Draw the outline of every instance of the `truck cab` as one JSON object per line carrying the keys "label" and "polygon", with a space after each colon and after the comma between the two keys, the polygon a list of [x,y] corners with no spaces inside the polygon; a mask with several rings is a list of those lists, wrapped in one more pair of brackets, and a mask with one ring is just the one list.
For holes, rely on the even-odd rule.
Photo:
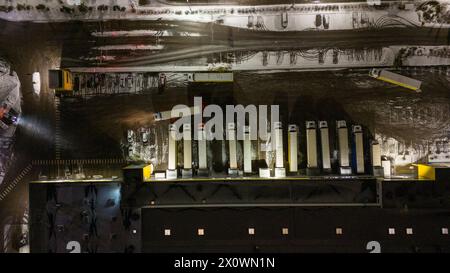
{"label": "truck cab", "polygon": [[380,74],[381,70],[379,69],[374,69],[376,68],[372,69],[369,71],[369,75],[374,78],[378,78]]}
{"label": "truck cab", "polygon": [[49,70],[49,88],[54,89],[55,91],[55,95],[58,96],[73,95],[73,86],[74,88],[72,75],[70,71],[66,69],[61,69],[59,70]]}

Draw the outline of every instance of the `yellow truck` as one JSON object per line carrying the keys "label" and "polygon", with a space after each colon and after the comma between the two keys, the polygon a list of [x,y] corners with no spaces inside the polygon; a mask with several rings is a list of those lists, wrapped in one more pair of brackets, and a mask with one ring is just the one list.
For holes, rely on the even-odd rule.
{"label": "yellow truck", "polygon": [[62,69],[58,70],[49,70],[49,88],[55,90],[55,95],[58,96],[73,95],[73,92],[74,86],[72,74],[69,70],[65,69]]}
{"label": "yellow truck", "polygon": [[133,164],[135,165],[130,165],[123,168],[123,173],[124,181],[128,183],[134,182],[135,183],[139,183],[146,182],[150,181],[151,178],[151,174],[153,173],[153,165],[151,164]]}

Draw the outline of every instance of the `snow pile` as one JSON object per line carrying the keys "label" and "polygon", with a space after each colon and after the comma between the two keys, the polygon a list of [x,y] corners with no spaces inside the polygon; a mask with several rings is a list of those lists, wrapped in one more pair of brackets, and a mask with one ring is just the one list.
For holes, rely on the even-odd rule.
{"label": "snow pile", "polygon": [[[9,108],[14,109],[17,113],[21,112],[20,82],[16,73],[10,70],[10,66],[7,62],[0,59],[0,106],[3,107],[5,106]],[[4,178],[6,173],[12,152],[13,145],[14,141],[14,134],[17,126],[11,126],[6,129],[0,129],[0,184],[2,184]]]}
{"label": "snow pile", "polygon": [[390,1],[375,7],[365,1],[337,3],[308,3],[296,4],[262,5],[197,5],[192,6],[185,3],[178,5],[167,4],[162,1],[154,2],[150,5],[140,5],[133,0],[81,0],[50,1],[34,0],[15,0],[16,6],[9,2],[2,5],[0,0],[0,18],[12,21],[36,21],[40,22],[57,21],[85,20],[90,21],[119,19],[132,20],[140,19],[145,20],[184,21],[222,24],[226,26],[262,31],[316,31],[369,28],[400,27],[416,27],[423,26],[440,28],[450,25],[450,16],[448,12],[448,0],[418,1]]}
{"label": "snow pile", "polygon": [[20,99],[20,82],[16,72],[11,70],[9,64],[5,61],[0,59],[0,106],[5,106],[9,107],[13,109],[19,113],[21,112]]}

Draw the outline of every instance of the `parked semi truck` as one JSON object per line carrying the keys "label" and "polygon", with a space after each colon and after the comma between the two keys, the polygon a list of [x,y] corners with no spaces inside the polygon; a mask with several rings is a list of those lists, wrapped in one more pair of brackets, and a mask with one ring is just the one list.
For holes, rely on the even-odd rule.
{"label": "parked semi truck", "polygon": [[410,78],[402,75],[385,70],[379,69],[372,69],[369,73],[370,76],[380,80],[394,84],[409,89],[413,90],[417,92],[421,92],[420,88],[421,86],[421,81]]}
{"label": "parked semi truck", "polygon": [[58,70],[49,70],[49,88],[55,90],[55,95],[58,96],[73,95],[73,88],[74,86],[72,74],[69,70],[65,69],[62,69]]}

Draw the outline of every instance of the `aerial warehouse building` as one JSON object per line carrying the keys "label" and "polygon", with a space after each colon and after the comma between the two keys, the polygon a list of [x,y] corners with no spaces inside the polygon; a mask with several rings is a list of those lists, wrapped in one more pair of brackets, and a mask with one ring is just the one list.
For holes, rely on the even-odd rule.
{"label": "aerial warehouse building", "polygon": [[319,173],[318,167],[317,146],[317,140],[316,125],[315,121],[306,121],[306,130],[307,152],[307,175],[318,175]]}
{"label": "aerial warehouse building", "polygon": [[354,153],[355,169],[357,174],[364,174],[365,172],[364,160],[363,135],[363,131],[361,125],[355,125],[353,126],[354,146],[354,150],[353,155]]}
{"label": "aerial warehouse building", "polygon": [[345,120],[338,120],[337,123],[338,145],[339,150],[338,151],[339,156],[340,174],[345,175],[350,175],[351,173],[351,169],[349,159],[349,152],[348,133],[348,129]]}
{"label": "aerial warehouse building", "polygon": [[384,175],[384,171],[382,166],[381,155],[381,146],[377,141],[373,141],[371,145],[371,153],[372,171],[374,176],[379,177],[383,177]]}
{"label": "aerial warehouse building", "polygon": [[169,138],[168,159],[168,168],[166,171],[166,178],[169,179],[175,179],[178,177],[177,170],[177,153],[176,132],[176,127],[170,123],[169,128]]}
{"label": "aerial warehouse building", "polygon": [[250,126],[244,126],[244,135],[243,146],[244,170],[244,174],[251,174],[252,172],[252,147],[250,130],[251,130]]}
{"label": "aerial warehouse building", "polygon": [[237,146],[236,139],[236,127],[235,123],[228,123],[227,128],[228,134],[229,154],[229,166],[228,175],[232,176],[236,176],[238,175],[237,154],[237,149],[236,144]]}
{"label": "aerial warehouse building", "polygon": [[330,149],[329,138],[329,131],[327,121],[319,121],[320,135],[321,139],[321,146],[322,164],[322,168],[325,173],[330,173],[331,171]]}
{"label": "aerial warehouse building", "polygon": [[276,158],[275,167],[275,177],[284,177],[286,176],[286,172],[284,166],[283,135],[282,127],[282,123],[280,122],[275,122],[274,125],[274,138],[275,154]]}
{"label": "aerial warehouse building", "polygon": [[198,175],[201,176],[208,176],[209,174],[209,170],[207,164],[207,150],[206,133],[204,129],[204,125],[203,124],[199,124],[198,129]]}
{"label": "aerial warehouse building", "polygon": [[292,124],[288,126],[288,154],[289,172],[295,174],[298,172],[298,126],[293,124]]}
{"label": "aerial warehouse building", "polygon": [[183,124],[183,164],[182,177],[185,178],[191,178],[192,176],[192,145],[191,124]]}

